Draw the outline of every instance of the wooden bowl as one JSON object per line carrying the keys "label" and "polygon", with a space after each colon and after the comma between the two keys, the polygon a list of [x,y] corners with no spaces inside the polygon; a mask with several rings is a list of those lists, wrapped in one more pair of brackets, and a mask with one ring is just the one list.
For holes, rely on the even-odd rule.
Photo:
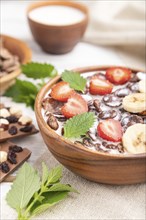
{"label": "wooden bowl", "polygon": [[[52,86],[57,83],[61,76],[57,76],[45,85],[41,90],[38,95],[36,99],[35,106],[35,110],[36,116],[41,133],[44,140],[48,148],[57,160],[70,170],[77,174],[82,176],[89,180],[101,183],[112,184],[119,184],[117,185],[126,184],[132,184],[146,182],[146,154],[129,154],[125,155],[121,154],[114,155],[106,153],[96,152],[90,150],[79,144],[75,144],[72,142],[60,136],[53,130],[48,126],[43,118],[41,111],[42,108],[41,103],[45,95]],[[109,66],[100,67],[96,66],[94,67],[81,68],[74,70],[82,73],[89,72],[101,70],[106,70]],[[133,72],[137,72],[139,70],[133,70]]]}
{"label": "wooden bowl", "polygon": [[[34,38],[42,48],[45,51],[54,54],[63,54],[71,51],[75,45],[79,42],[83,35],[87,26],[88,20],[88,11],[87,7],[81,4],[75,2],[65,1],[47,1],[43,2],[40,2],[34,3],[30,5],[27,12],[27,16],[29,24],[32,34]],[[54,25],[50,25],[39,23],[29,18],[29,12],[36,8],[44,6],[48,6],[49,5],[60,5],[72,7],[78,9],[84,13],[85,14],[85,18],[80,22],[74,24],[66,25],[58,25],[60,26]]]}
{"label": "wooden bowl", "polygon": [[[12,54],[16,55],[20,58],[20,62],[23,64],[27,63],[27,62],[31,61],[31,51],[25,43],[17,39],[13,38],[9,36],[4,35],[0,35],[0,38],[2,38],[4,47],[9,50]],[[15,82],[15,78],[21,73],[21,69],[20,68],[7,75],[0,78],[0,94],[2,94]]]}

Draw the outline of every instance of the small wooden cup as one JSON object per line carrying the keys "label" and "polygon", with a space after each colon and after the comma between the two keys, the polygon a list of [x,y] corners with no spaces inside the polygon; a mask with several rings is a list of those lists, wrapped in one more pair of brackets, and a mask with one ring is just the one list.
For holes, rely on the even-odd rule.
{"label": "small wooden cup", "polygon": [[[107,153],[95,152],[90,150],[86,148],[80,144],[75,144],[59,135],[53,130],[49,127],[43,118],[41,110],[42,108],[41,103],[46,93],[51,89],[53,85],[59,81],[61,77],[57,76],[45,85],[41,90],[38,95],[36,99],[35,106],[35,110],[36,116],[41,133],[44,140],[48,148],[57,160],[65,166],[70,170],[82,176],[89,180],[101,183],[122,185],[123,184],[130,184],[141,183],[146,182],[146,153],[140,154],[119,154],[115,155]],[[95,71],[105,70],[111,66],[104,66],[100,67],[98,66],[94,67],[90,67],[77,69],[75,71],[82,73],[90,72]],[[133,71],[135,74],[138,70],[133,69]]]}
{"label": "small wooden cup", "polygon": [[[63,54],[71,51],[78,42],[79,42],[83,35],[86,29],[88,21],[88,11],[87,7],[81,4],[75,2],[65,1],[47,1],[43,2],[40,2],[34,3],[30,5],[27,11],[27,16],[29,25],[33,36],[36,41],[41,46],[44,51],[54,54]],[[52,5],[56,5],[67,6],[78,9],[83,12],[85,16],[82,21],[79,22],[74,24],[66,25],[58,25],[60,26],[54,25],[48,25],[37,22],[33,20],[29,17],[29,12],[36,8],[44,6],[49,6]]]}
{"label": "small wooden cup", "polygon": [[[13,38],[9,36],[4,35],[0,35],[0,38],[2,38],[3,44],[6,49],[7,49],[13,54],[18,56],[20,60],[21,64],[25,64],[30,61],[31,61],[31,51],[25,43],[17,39]],[[15,78],[21,73],[21,69],[19,67],[18,69],[5,76],[4,75],[1,79],[0,77],[0,94],[2,94],[15,82]]]}

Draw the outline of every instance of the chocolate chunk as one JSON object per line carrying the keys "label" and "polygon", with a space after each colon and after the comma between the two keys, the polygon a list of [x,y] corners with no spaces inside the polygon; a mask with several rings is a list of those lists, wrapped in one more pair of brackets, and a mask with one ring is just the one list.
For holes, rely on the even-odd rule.
{"label": "chocolate chunk", "polygon": [[58,122],[57,121],[57,120],[54,115],[50,113],[48,116],[47,123],[51,129],[52,127],[53,130],[57,130],[59,126]]}
{"label": "chocolate chunk", "polygon": [[116,110],[107,110],[109,111],[104,111],[100,112],[98,116],[100,119],[104,119],[113,118],[117,116],[117,114]]}
{"label": "chocolate chunk", "polygon": [[6,118],[9,122],[10,123],[17,123],[18,122],[18,118],[15,116],[11,116],[13,115],[10,116]]}
{"label": "chocolate chunk", "polygon": [[10,169],[7,163],[5,162],[4,162],[0,164],[0,169],[3,173],[7,173],[11,170]]}
{"label": "chocolate chunk", "polygon": [[10,147],[9,145],[9,150],[14,152],[17,153],[18,153],[23,151],[23,148],[19,146],[15,145],[11,145]]}
{"label": "chocolate chunk", "polygon": [[106,95],[103,97],[103,101],[105,104],[106,105],[112,107],[118,107],[122,104],[122,100],[118,97],[113,94],[109,94],[111,95]]}
{"label": "chocolate chunk", "polygon": [[9,134],[14,135],[18,133],[17,127],[15,126],[13,126],[9,128],[9,131],[8,129]]}
{"label": "chocolate chunk", "polygon": [[27,132],[25,133],[30,132],[31,132],[33,128],[33,126],[32,125],[28,125],[28,126],[23,127],[19,129],[21,132]]}
{"label": "chocolate chunk", "polygon": [[16,157],[17,156],[15,152],[10,150],[8,153],[8,154],[7,158],[10,163],[13,164],[17,164]]}
{"label": "chocolate chunk", "polygon": [[130,91],[128,88],[121,88],[123,89],[119,89],[115,91],[115,95],[119,97],[124,97],[128,95],[129,95]]}

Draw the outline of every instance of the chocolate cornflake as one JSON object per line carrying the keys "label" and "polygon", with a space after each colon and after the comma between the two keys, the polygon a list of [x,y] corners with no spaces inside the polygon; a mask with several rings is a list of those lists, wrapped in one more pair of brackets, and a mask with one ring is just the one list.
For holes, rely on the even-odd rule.
{"label": "chocolate cornflake", "polygon": [[18,131],[16,126],[13,126],[8,129],[9,134],[14,135],[18,133]]}
{"label": "chocolate cornflake", "polygon": [[59,126],[59,125],[56,118],[53,114],[50,113],[48,116],[47,123],[51,129],[52,128],[53,130],[57,130]]}
{"label": "chocolate cornflake", "polygon": [[27,132],[25,133],[30,132],[31,132],[33,128],[33,126],[32,125],[28,125],[19,129],[21,132]]}

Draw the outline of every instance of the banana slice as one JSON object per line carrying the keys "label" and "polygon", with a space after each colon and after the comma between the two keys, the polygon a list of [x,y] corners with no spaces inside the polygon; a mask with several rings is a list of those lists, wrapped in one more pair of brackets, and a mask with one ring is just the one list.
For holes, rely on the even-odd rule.
{"label": "banana slice", "polygon": [[146,93],[146,80],[141,80],[139,83],[139,91],[142,93]]}
{"label": "banana slice", "polygon": [[123,99],[123,108],[127,111],[133,113],[140,113],[145,111],[146,109],[146,94],[144,93],[132,93],[134,94],[130,94],[124,98]]}
{"label": "banana slice", "polygon": [[144,124],[136,123],[138,124],[135,124],[127,128],[127,129],[123,136],[122,141],[124,148],[130,153],[136,154],[141,153],[146,153],[146,125]]}

